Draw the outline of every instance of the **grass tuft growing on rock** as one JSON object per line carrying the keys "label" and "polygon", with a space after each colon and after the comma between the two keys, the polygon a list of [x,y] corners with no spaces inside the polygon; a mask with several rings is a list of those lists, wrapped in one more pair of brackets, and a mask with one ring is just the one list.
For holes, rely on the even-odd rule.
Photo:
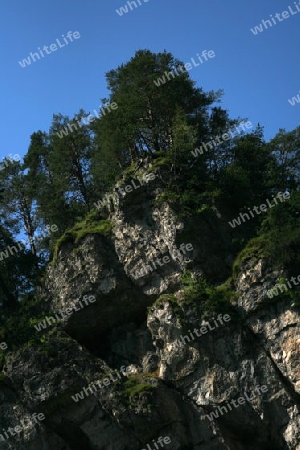
{"label": "grass tuft growing on rock", "polygon": [[124,402],[127,407],[136,408],[145,411],[146,410],[150,411],[153,406],[151,399],[153,393],[157,388],[156,377],[152,373],[150,377],[143,374],[136,374],[132,375],[129,375],[126,380],[119,384],[121,396],[121,400]]}
{"label": "grass tuft growing on rock", "polygon": [[64,233],[56,242],[54,246],[53,257],[53,263],[57,260],[58,253],[63,243],[68,242],[77,244],[81,239],[90,234],[99,234],[103,236],[107,237],[111,236],[113,226],[110,220],[99,220],[99,212],[94,211],[88,215],[86,219],[78,223],[72,228]]}
{"label": "grass tuft growing on rock", "polygon": [[233,281],[230,277],[226,282],[219,286],[212,286],[202,277],[194,277],[189,271],[185,271],[182,276],[182,290],[181,294],[178,298],[172,294],[162,294],[149,309],[150,310],[166,302],[170,303],[174,312],[178,317],[180,323],[184,326],[188,325],[186,310],[190,307],[197,310],[197,316],[201,319],[208,319],[218,313],[229,314],[233,317],[237,316],[231,303],[237,298],[238,294],[234,290]]}

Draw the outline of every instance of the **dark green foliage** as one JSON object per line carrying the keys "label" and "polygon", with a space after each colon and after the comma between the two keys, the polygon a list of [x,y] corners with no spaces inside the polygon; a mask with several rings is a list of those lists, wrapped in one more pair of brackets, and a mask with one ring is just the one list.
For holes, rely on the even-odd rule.
{"label": "dark green foliage", "polygon": [[265,236],[266,242],[266,246],[265,247],[269,254],[273,265],[285,268],[292,275],[298,276],[300,272],[300,191],[293,191],[289,199],[279,204],[270,210],[262,225],[260,233]]}
{"label": "dark green foliage", "polygon": [[[93,126],[96,137],[95,141],[97,150],[93,156],[93,166],[104,164],[111,181],[114,173],[140,158],[158,151],[172,152],[172,159],[176,165],[181,153],[185,149],[180,146],[180,128],[178,111],[181,111],[180,123],[185,119],[184,115],[193,115],[195,124],[201,122],[204,127],[204,117],[208,110],[209,105],[219,97],[218,93],[205,93],[200,89],[195,87],[188,73],[183,73],[158,88],[154,82],[167,71],[171,71],[182,64],[169,53],[165,52],[156,54],[146,50],[139,50],[128,63],[122,65],[106,74],[109,89],[111,93],[109,100],[104,100],[104,103],[117,104],[117,109],[100,117]],[[191,148],[196,138],[196,133],[192,139],[188,138]]]}
{"label": "dark green foliage", "polygon": [[1,257],[0,266],[0,308],[11,309],[15,308],[19,300],[21,300],[24,295],[33,289],[34,280],[37,278],[40,272],[36,267],[38,262],[38,259],[30,250],[26,249],[22,243],[14,240],[10,232],[0,225],[0,253]]}
{"label": "dark green foliage", "polygon": [[273,184],[278,190],[291,189],[295,189],[299,187],[300,175],[300,153],[299,149],[300,145],[300,126],[289,132],[284,129],[280,129],[276,136],[272,139],[268,145],[274,156],[276,162],[272,168],[272,176]]}
{"label": "dark green foliage", "polygon": [[[59,114],[53,116],[53,121],[49,133],[51,151],[49,154],[49,168],[53,176],[53,180],[56,184],[63,192],[69,203],[79,204],[83,204],[83,211],[89,211],[90,201],[91,182],[89,173],[92,142],[90,131],[86,126],[81,126],[81,121],[89,116],[81,109],[75,118],[71,120],[66,116]],[[68,129],[68,135],[63,137],[59,137],[58,132],[63,129]]]}
{"label": "dark green foliage", "polygon": [[18,233],[23,230],[28,239],[31,250],[35,257],[37,253],[33,237],[37,227],[37,223],[35,215],[34,195],[30,179],[26,173],[25,166],[19,162],[12,162],[2,171],[0,171],[0,182],[4,189],[4,191],[1,197],[0,207],[1,215],[4,219],[4,223],[8,225],[14,233]]}
{"label": "dark green foliage", "polygon": [[204,318],[210,318],[217,313],[232,313],[231,301],[236,298],[236,294],[232,288],[230,280],[220,286],[216,287],[209,285],[203,277],[192,277],[189,271],[187,271],[182,275],[182,280],[184,288],[184,304],[191,304],[195,302],[199,305],[201,316]]}
{"label": "dark green foliage", "polygon": [[90,209],[92,190],[90,168],[91,160],[92,138],[90,129],[80,125],[82,120],[87,116],[81,109],[75,118],[71,119],[60,114],[55,114],[48,134],[39,131],[31,136],[31,142],[27,154],[24,159],[25,167],[28,171],[27,175],[33,196],[37,203],[36,217],[44,225],[56,224],[61,234],[69,227],[75,224],[78,217],[84,217]]}
{"label": "dark green foliage", "polygon": [[265,143],[263,139],[263,131],[259,126],[255,131],[236,140],[236,143],[231,150],[228,150],[229,156],[229,164],[223,167],[220,173],[220,185],[222,192],[222,200],[232,207],[241,208],[246,205],[250,207],[264,203],[269,194],[270,180],[270,168],[274,160],[270,149]]}
{"label": "dark green foliage", "polygon": [[278,200],[278,204],[269,208],[267,212],[256,237],[251,239],[243,250],[239,254],[233,266],[233,273],[235,277],[238,274],[241,263],[249,259],[255,259],[264,258],[268,260],[271,266],[278,268],[284,268],[291,275],[300,275],[300,211],[300,191],[293,191],[289,199],[282,202]]}
{"label": "dark green foliage", "polygon": [[15,305],[14,309],[2,310],[4,313],[0,322],[0,337],[7,343],[8,347],[5,353],[2,354],[2,364],[6,355],[11,351],[16,350],[29,342],[39,344],[41,337],[33,326],[33,323],[38,323],[42,318],[42,311],[40,307],[42,300],[38,298],[33,298],[33,294],[29,294],[24,296],[23,300]]}

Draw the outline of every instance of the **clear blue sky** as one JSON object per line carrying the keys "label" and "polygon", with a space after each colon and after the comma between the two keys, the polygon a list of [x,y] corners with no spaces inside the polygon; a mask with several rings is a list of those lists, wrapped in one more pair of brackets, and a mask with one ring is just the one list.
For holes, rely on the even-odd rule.
{"label": "clear blue sky", "polygon": [[[138,49],[149,49],[154,52],[167,50],[185,63],[204,50],[214,50],[216,57],[189,72],[192,79],[205,90],[225,89],[222,105],[231,112],[231,117],[247,117],[254,123],[264,124],[266,139],[274,136],[280,127],[290,130],[300,124],[300,104],[290,106],[288,99],[298,94],[300,89],[299,71],[300,67],[300,13],[295,14],[255,36],[250,30],[262,20],[292,7],[293,11],[297,11],[293,0],[212,1],[196,0],[140,0],[141,5],[120,17],[115,10],[126,4],[124,0],[1,0],[0,10],[1,70],[1,97],[4,111],[1,123],[1,144],[0,158],[12,153],[25,154],[28,148],[30,134],[38,130],[48,130],[54,113],[60,113],[73,116],[81,107],[88,111],[99,109],[100,99],[107,96],[105,73],[130,59]],[[82,37],[23,68],[17,63],[45,45],[49,46],[58,39],[63,43],[62,35],[69,31],[78,31]]]}

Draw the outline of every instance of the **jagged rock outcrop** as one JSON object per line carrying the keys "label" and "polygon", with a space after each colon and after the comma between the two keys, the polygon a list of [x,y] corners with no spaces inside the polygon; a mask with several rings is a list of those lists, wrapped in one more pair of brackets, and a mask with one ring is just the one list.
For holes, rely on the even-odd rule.
{"label": "jagged rock outcrop", "polygon": [[[299,387],[299,308],[292,309],[288,302],[267,298],[266,291],[275,285],[280,273],[269,267],[264,259],[249,258],[242,263],[234,281],[237,294],[230,307],[229,320],[219,321],[218,316],[202,319],[196,303],[182,303],[181,273],[188,268],[194,274],[204,274],[211,282],[219,283],[226,280],[231,271],[230,234],[219,212],[210,210],[197,218],[179,219],[167,203],[157,203],[162,181],[159,174],[154,180],[123,196],[117,196],[109,203],[105,215],[113,224],[111,237],[88,233],[77,244],[66,242],[61,245],[56,260],[47,270],[41,310],[49,316],[78,304],[86,295],[96,297],[94,301],[65,316],[56,324],[47,324],[40,343],[32,343],[7,357],[4,368],[5,377],[0,384],[1,407],[0,429],[17,426],[22,416],[37,412],[45,414],[45,420],[39,425],[0,442],[0,449],[84,449],[137,450],[161,436],[170,436],[171,444],[165,449],[194,450],[296,450],[300,450]],[[159,264],[142,277],[133,276],[143,266],[162,256],[169,256],[169,263]],[[181,244],[192,244],[192,250],[175,255]],[[178,301],[176,305],[167,297],[157,300],[160,294],[172,293]],[[113,370],[115,380],[103,385]],[[268,388],[259,391],[258,386]]]}
{"label": "jagged rock outcrop", "polygon": [[[297,383],[299,379],[299,312],[290,310],[290,306],[283,302],[275,303],[268,301],[264,308],[258,307],[257,313],[253,313],[245,319],[236,319],[205,334],[178,347],[178,339],[182,336],[189,336],[186,326],[182,327],[171,305],[166,302],[154,308],[148,316],[148,326],[156,343],[159,356],[159,375],[167,382],[172,381],[188,400],[205,410],[202,415],[203,421],[216,406],[225,406],[221,415],[215,420],[226,435],[229,431],[235,441],[240,441],[241,447],[230,444],[229,449],[242,448],[250,449],[259,448],[298,449],[300,440],[299,395],[297,389]],[[246,290],[247,279],[250,275],[249,269],[243,268],[237,283],[240,296],[237,304],[243,304],[243,297],[252,296],[252,300],[259,305],[262,301],[260,296],[265,291],[264,280],[272,281],[272,274],[256,276],[254,284],[261,283],[261,293],[251,289],[251,283]],[[230,401],[246,394],[251,398],[246,403],[235,408],[226,407]],[[193,321],[188,324],[190,329],[207,325],[209,321]],[[267,386],[267,392],[262,395],[254,394],[256,386]],[[262,261],[252,262],[252,269],[264,266]],[[277,280],[273,273],[273,284]],[[186,317],[190,316],[186,310]]]}

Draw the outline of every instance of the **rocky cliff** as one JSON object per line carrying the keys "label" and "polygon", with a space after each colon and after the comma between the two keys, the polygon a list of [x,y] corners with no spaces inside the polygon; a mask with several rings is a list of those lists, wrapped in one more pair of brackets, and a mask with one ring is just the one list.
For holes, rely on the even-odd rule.
{"label": "rocky cliff", "polygon": [[[285,271],[272,268],[262,255],[251,254],[239,261],[234,277],[230,279],[234,257],[230,244],[232,237],[223,213],[212,207],[193,217],[180,217],[167,202],[161,200],[163,176],[158,169],[154,179],[126,190],[134,174],[129,175],[120,182],[121,192],[111,196],[103,209],[61,239],[40,291],[40,317],[48,317],[39,331],[35,330],[40,342],[29,343],[7,356],[1,381],[0,449],[64,450],[98,449],[123,450],[127,449],[218,450],[300,450],[299,389],[299,309],[280,297],[271,299],[265,294]],[[216,307],[209,309],[206,294],[186,296],[186,292],[193,292],[193,280],[206,279],[215,289],[213,296]],[[35,412],[44,415],[43,421],[29,422],[18,432],[10,431]],[[190,278],[190,290],[185,290],[181,276],[188,273]],[[234,295],[223,295],[230,290]]]}

